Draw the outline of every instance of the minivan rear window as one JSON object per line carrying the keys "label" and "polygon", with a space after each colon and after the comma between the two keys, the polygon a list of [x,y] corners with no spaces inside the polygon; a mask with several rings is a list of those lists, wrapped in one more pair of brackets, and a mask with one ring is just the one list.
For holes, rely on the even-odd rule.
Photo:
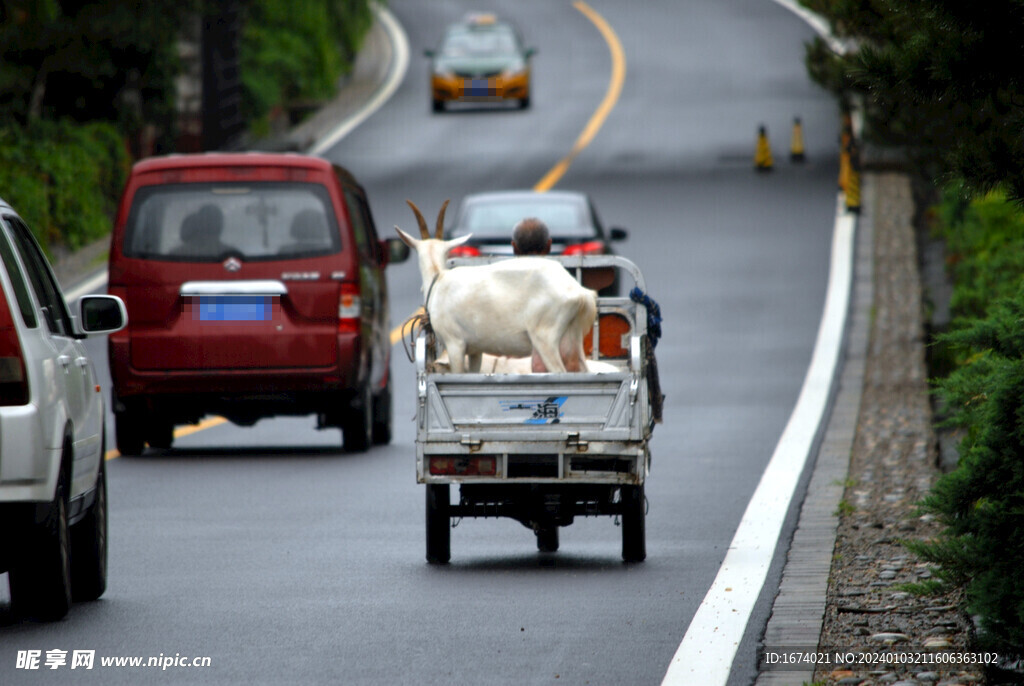
{"label": "minivan rear window", "polygon": [[245,260],[278,260],[334,254],[341,251],[340,236],[327,189],[319,184],[294,182],[282,183],[184,183],[141,187],[135,194],[127,222],[122,250],[127,257],[157,260],[199,262],[217,262],[236,255]]}

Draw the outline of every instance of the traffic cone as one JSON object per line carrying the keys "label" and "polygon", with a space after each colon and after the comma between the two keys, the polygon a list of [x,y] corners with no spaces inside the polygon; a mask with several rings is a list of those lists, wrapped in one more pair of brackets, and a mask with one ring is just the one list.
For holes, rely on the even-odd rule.
{"label": "traffic cone", "polygon": [[847,211],[853,213],[859,213],[861,208],[860,168],[859,147],[854,139],[851,138],[849,149],[849,174],[846,187],[845,202]]}
{"label": "traffic cone", "polygon": [[759,130],[754,161],[756,171],[771,171],[773,168],[773,159],[770,146],[766,132],[766,128],[762,125]]}
{"label": "traffic cone", "polygon": [[793,162],[805,162],[805,152],[801,121],[798,116],[794,121],[791,143],[790,160]]}

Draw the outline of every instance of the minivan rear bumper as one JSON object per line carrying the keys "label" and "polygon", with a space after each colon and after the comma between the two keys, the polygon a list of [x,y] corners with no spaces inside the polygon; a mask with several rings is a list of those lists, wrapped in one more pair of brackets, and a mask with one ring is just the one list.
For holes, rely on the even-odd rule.
{"label": "minivan rear bumper", "polygon": [[109,340],[109,360],[114,389],[119,399],[126,400],[136,396],[163,395],[171,394],[180,395],[258,396],[293,392],[333,392],[355,388],[363,381],[360,374],[362,353],[359,333],[338,333],[337,338],[337,365],[321,367],[300,367],[228,369],[168,370],[141,370],[131,366],[130,339],[111,336]]}

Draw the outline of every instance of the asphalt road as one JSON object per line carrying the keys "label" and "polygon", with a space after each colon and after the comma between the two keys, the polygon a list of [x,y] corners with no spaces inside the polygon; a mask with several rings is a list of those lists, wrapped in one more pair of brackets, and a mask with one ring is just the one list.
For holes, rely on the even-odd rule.
{"label": "asphalt road", "polygon": [[[625,566],[620,559],[620,532],[610,518],[582,519],[562,531],[558,554],[538,554],[532,532],[509,520],[464,520],[452,533],[452,564],[433,568],[424,561],[423,490],[414,477],[414,374],[399,346],[395,351],[396,424],[393,444],[362,455],[343,455],[337,430],[316,432],[313,418],[268,420],[246,430],[226,423],[178,438],[173,450],[109,462],[111,560],[109,590],[99,602],[76,605],[65,620],[54,624],[8,623],[0,628],[0,683],[393,684],[658,684],[721,562],[734,531],[794,405],[810,358],[824,298],[837,178],[838,115],[831,99],[807,81],[802,48],[812,31],[770,0],[593,2],[623,45],[628,67],[620,98],[593,141],[579,154],[556,187],[591,192],[605,224],[629,228],[630,238],[617,249],[640,265],[666,320],[658,357],[667,404],[652,444],[646,563]],[[570,149],[608,89],[611,57],[602,33],[570,2],[491,2],[497,13],[518,18],[528,43],[535,47],[533,108],[525,111],[478,108],[432,115],[422,53],[464,9],[461,2],[392,0],[387,5],[408,32],[413,61],[401,87],[385,107],[324,155],[348,167],[367,187],[380,233],[415,225],[406,197],[432,216],[444,199],[489,189],[533,187]],[[17,670],[17,650],[95,650],[98,656],[210,657],[210,667]],[[412,261],[388,268],[395,323],[420,302],[418,271]],[[759,125],[768,126],[777,164],[770,175],[753,172],[753,153]],[[794,116],[801,116],[808,162],[797,166],[786,159]],[[755,659],[748,640],[733,671],[733,683],[750,683]],[[747,632],[756,635],[767,617],[762,607]],[[102,364],[104,342],[89,341]]]}

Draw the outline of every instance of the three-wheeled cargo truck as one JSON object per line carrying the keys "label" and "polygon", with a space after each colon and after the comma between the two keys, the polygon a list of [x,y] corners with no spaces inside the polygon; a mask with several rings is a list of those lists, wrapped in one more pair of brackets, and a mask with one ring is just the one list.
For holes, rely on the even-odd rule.
{"label": "three-wheeled cargo truck", "polygon": [[[570,525],[577,516],[611,515],[621,523],[622,558],[629,563],[646,558],[645,525],[646,508],[645,485],[651,462],[649,443],[655,419],[660,420],[661,397],[648,322],[648,300],[643,276],[635,264],[621,256],[589,256],[553,257],[585,284],[587,275],[615,272],[631,276],[636,285],[628,297],[598,297],[598,317],[585,343],[589,371],[576,373],[494,373],[485,362],[479,373],[449,373],[436,363],[437,346],[424,331],[415,338],[414,353],[417,375],[416,481],[426,485],[426,556],[429,563],[447,563],[449,559],[452,518],[510,517],[535,532],[538,550],[553,553],[559,548],[559,528]],[[480,258],[449,259],[449,265],[480,264]],[[458,499],[452,503],[451,485],[458,485]]]}

